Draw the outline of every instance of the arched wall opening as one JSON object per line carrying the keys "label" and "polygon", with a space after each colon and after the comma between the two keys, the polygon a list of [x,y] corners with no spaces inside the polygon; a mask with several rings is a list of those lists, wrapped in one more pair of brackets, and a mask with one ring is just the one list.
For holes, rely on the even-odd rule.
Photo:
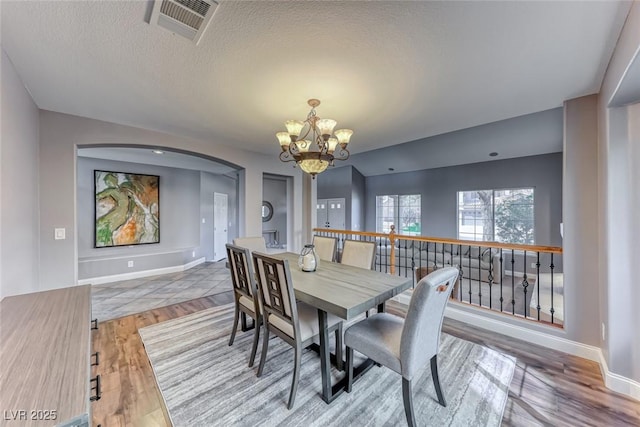
{"label": "arched wall opening", "polygon": [[[136,144],[98,144],[94,145],[78,145],[76,153],[76,242],[78,283],[96,284],[184,270],[205,261],[215,261],[224,257],[216,253],[214,248],[222,246],[239,235],[239,205],[240,183],[238,173],[242,168],[230,162],[203,154],[164,146]],[[221,218],[215,218],[214,195],[225,201],[224,235],[214,231],[214,221],[220,223]],[[151,200],[144,194],[131,196],[131,183],[148,182],[153,184]],[[130,201],[143,199],[154,206],[153,212]],[[117,178],[121,181],[113,187],[105,188],[104,177]],[[144,186],[136,184],[136,189],[144,193]],[[120,207],[114,200],[114,195],[122,202]],[[151,229],[145,232],[144,226]]]}

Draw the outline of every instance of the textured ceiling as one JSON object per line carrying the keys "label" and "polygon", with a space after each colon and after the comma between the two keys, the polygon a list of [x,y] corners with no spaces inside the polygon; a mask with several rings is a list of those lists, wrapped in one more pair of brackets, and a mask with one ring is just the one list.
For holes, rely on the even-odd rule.
{"label": "textured ceiling", "polygon": [[630,4],[612,1],[546,2],[511,1],[499,2],[353,2],[222,1],[198,46],[146,21],[153,3],[141,1],[19,2],[2,1],[2,45],[40,108],[210,140],[215,143],[268,153],[278,148],[274,133],[282,129],[284,119],[306,117],[308,97],[321,98],[318,115],[337,119],[338,126],[355,129],[351,149],[356,153],[561,106],[564,100],[597,92]]}

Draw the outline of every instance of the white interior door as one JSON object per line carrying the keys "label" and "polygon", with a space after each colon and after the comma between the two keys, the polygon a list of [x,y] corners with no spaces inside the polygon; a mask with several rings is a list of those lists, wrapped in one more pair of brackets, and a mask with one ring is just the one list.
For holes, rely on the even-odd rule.
{"label": "white interior door", "polygon": [[214,192],[214,216],[213,220],[214,228],[214,249],[213,260],[217,261],[226,257],[225,245],[228,241],[228,234],[227,230],[228,220],[228,195],[223,193]]}
{"label": "white interior door", "polygon": [[327,199],[317,199],[317,224],[316,228],[326,228],[328,220],[327,213]]}
{"label": "white interior door", "polygon": [[327,216],[328,228],[336,229],[345,230],[345,220],[346,216],[345,203],[344,197],[339,199],[327,199]]}

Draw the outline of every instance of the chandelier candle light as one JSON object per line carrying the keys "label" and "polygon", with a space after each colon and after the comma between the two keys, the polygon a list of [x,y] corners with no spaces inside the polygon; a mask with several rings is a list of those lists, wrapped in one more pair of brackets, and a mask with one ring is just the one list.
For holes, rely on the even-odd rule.
{"label": "chandelier candle light", "polygon": [[280,160],[284,162],[296,162],[303,171],[311,175],[313,179],[319,173],[334,165],[334,160],[347,160],[350,154],[347,149],[353,130],[346,129],[333,130],[338,122],[331,119],[323,119],[317,116],[315,108],[320,105],[320,100],[311,98],[308,102],[311,109],[305,121],[293,120],[288,120],[285,124],[288,132],[277,132],[276,136],[281,146]]}

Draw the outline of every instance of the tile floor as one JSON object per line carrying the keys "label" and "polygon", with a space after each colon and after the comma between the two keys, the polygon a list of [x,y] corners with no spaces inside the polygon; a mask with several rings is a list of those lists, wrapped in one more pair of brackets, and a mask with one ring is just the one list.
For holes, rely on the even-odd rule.
{"label": "tile floor", "polygon": [[204,263],[183,272],[148,277],[92,286],[92,317],[97,318],[101,321],[117,318],[206,296],[224,293],[232,290],[232,286],[229,271],[225,266],[225,261]]}

